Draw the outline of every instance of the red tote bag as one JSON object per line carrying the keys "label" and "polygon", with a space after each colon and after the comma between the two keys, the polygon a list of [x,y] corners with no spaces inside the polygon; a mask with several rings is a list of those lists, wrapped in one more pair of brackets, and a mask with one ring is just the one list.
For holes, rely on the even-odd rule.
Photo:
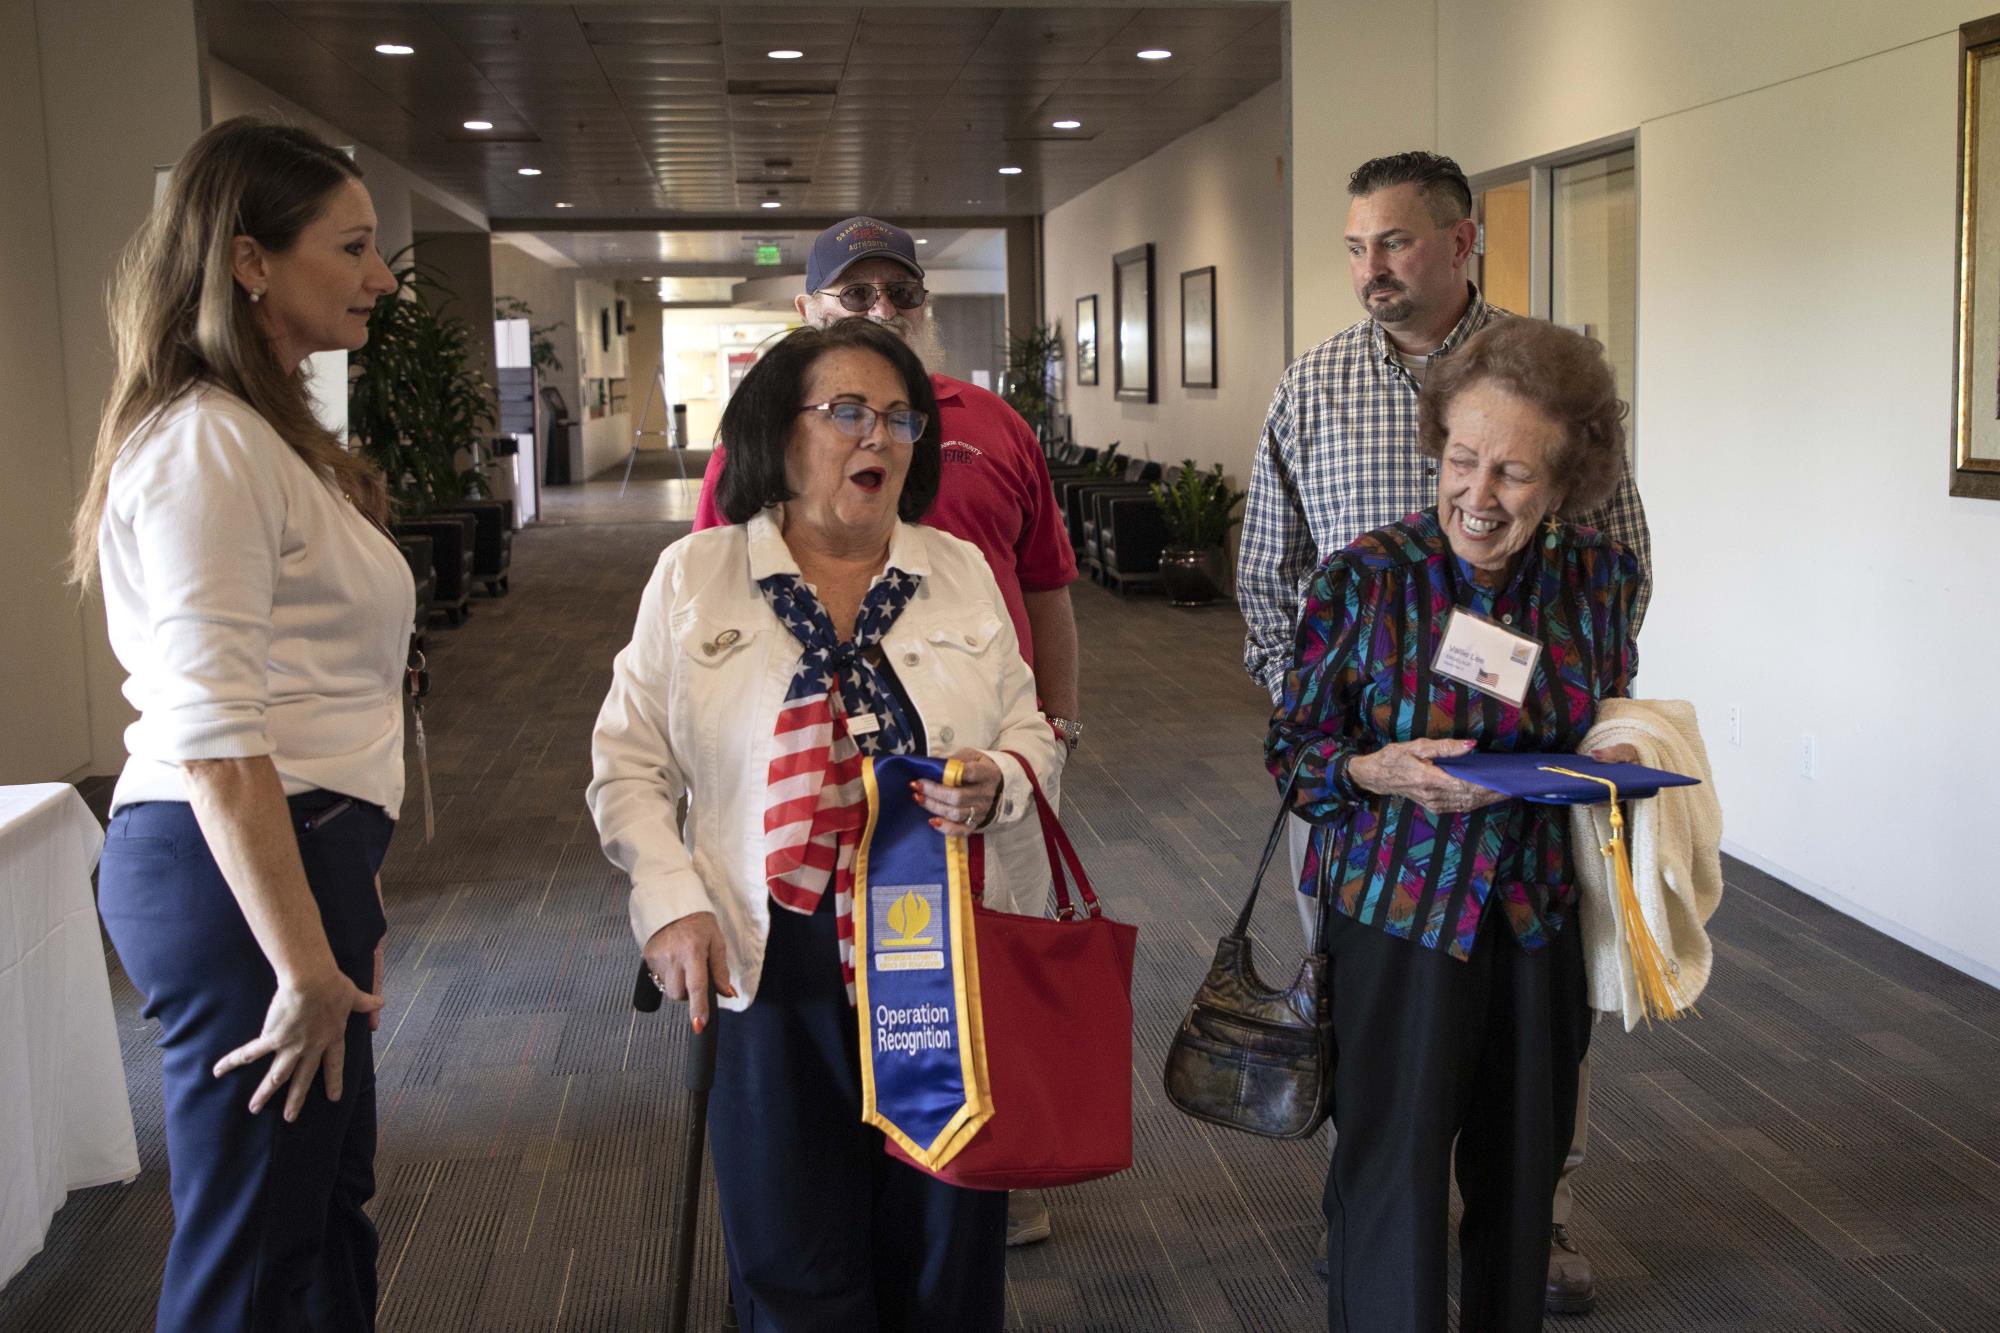
{"label": "red tote bag", "polygon": [[[1080,861],[1025,760],[1014,755],[1028,775],[1043,830],[1058,910],[1054,919],[993,911],[976,900],[973,919],[993,1116],[967,1146],[933,1176],[957,1186],[991,1191],[1070,1185],[1115,1174],[1132,1164],[1130,987],[1138,929],[1105,916]],[[892,1141],[884,1140],[890,1154],[920,1170]],[[1073,903],[1064,873],[1067,864],[1082,906]]]}

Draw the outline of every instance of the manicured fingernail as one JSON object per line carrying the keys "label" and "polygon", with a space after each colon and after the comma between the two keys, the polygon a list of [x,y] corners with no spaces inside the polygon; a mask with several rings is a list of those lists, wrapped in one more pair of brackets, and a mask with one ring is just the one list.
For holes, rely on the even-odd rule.
{"label": "manicured fingernail", "polygon": [[692,1018],[692,1029],[697,1035],[705,1029],[706,1019],[699,1017]]}
{"label": "manicured fingernail", "polygon": [[938,828],[942,828],[942,819],[935,817],[928,820],[931,827]]}

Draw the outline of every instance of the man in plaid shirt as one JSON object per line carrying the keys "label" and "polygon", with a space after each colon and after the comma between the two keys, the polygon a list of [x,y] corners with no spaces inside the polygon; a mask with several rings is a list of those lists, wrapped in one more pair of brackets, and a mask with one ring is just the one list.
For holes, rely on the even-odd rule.
{"label": "man in plaid shirt", "polygon": [[[1507,312],[1486,304],[1464,273],[1477,237],[1468,182],[1455,161],[1431,153],[1409,152],[1371,160],[1352,173],[1345,241],[1355,293],[1369,317],[1317,345],[1292,364],[1278,384],[1255,456],[1237,565],[1237,597],[1247,625],[1245,667],[1277,703],[1292,656],[1295,624],[1304,589],[1319,564],[1365,534],[1437,502],[1436,464],[1417,448],[1417,398],[1427,367]],[[1590,1265],[1567,1236],[1571,1175],[1581,1162],[1587,1132],[1588,1059],[1580,1079],[1576,1136],[1557,1187],[1547,1300],[1552,1313],[1586,1313],[1595,1301]],[[1576,518],[1578,525],[1597,528],[1635,552],[1644,578],[1634,610],[1634,633],[1642,621],[1651,586],[1650,538],[1640,497],[1629,473],[1604,507]],[[1290,832],[1294,883],[1299,879],[1310,825],[1294,818]],[[1297,898],[1309,937],[1317,903],[1303,892]]]}

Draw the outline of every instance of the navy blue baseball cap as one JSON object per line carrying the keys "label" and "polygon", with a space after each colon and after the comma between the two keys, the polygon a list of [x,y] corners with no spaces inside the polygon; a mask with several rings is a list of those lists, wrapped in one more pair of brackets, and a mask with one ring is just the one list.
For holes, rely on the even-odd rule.
{"label": "navy blue baseball cap", "polygon": [[852,265],[864,259],[881,258],[899,263],[919,279],[924,278],[924,269],[917,261],[915,244],[909,233],[891,224],[866,216],[855,216],[840,222],[820,233],[812,245],[807,264],[806,289],[808,293],[824,290]]}

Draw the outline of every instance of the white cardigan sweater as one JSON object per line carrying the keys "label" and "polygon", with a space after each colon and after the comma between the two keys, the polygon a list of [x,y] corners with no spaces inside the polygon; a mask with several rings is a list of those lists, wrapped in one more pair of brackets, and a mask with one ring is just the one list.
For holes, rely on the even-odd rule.
{"label": "white cardigan sweater", "polygon": [[312,469],[246,402],[216,387],[188,393],[133,437],[113,468],[100,532],[99,562],[111,647],[128,675],[123,691],[140,716],[124,733],[129,757],[113,793],[113,809],[141,801],[185,801],[180,764],[188,760],[271,756],[288,795],[322,787],[380,805],[394,818],[404,791],[402,679],[414,613],[413,579],[401,551]]}
{"label": "white cardigan sweater", "polygon": [[[1682,999],[1692,1004],[1706,986],[1714,954],[1704,926],[1719,905],[1723,889],[1719,850],[1722,828],[1720,805],[1692,704],[1682,701],[1607,699],[1600,704],[1596,722],[1578,749],[1582,753],[1621,743],[1635,746],[1641,764],[1700,778],[1699,786],[1666,788],[1651,798],[1629,804],[1628,852],[1641,914],[1670,966]],[[1622,1014],[1627,1032],[1644,1018],[1638,987],[1620,942],[1619,915],[1601,847],[1609,840],[1608,810],[1599,805],[1571,807],[1575,869],[1578,876],[1589,1003],[1593,1009]]]}
{"label": "white cardigan sweater", "polygon": [[[613,680],[592,736],[593,777],[586,795],[607,856],[631,877],[629,912],[634,937],[641,945],[663,926],[700,911],[715,912],[728,950],[735,1009],[746,1008],[757,994],[769,928],[770,898],[763,879],[766,784],[773,724],[803,650],[769,607],[756,582],[770,573],[799,571],[782,535],[780,507],[745,522],[683,537],[664,552],[643,595],[631,642],[614,661]],[[1008,749],[1026,757],[1046,791],[1059,773],[1067,752],[1037,708],[1033,677],[1022,658],[999,588],[978,548],[935,529],[899,523],[891,541],[890,564],[923,578],[919,589],[881,644],[920,719],[928,754],[944,757],[964,747],[985,750],[1003,770],[1003,787],[992,827],[1010,825],[1031,813],[1032,793]],[[676,804],[684,791],[690,798],[686,844],[676,832]]]}

